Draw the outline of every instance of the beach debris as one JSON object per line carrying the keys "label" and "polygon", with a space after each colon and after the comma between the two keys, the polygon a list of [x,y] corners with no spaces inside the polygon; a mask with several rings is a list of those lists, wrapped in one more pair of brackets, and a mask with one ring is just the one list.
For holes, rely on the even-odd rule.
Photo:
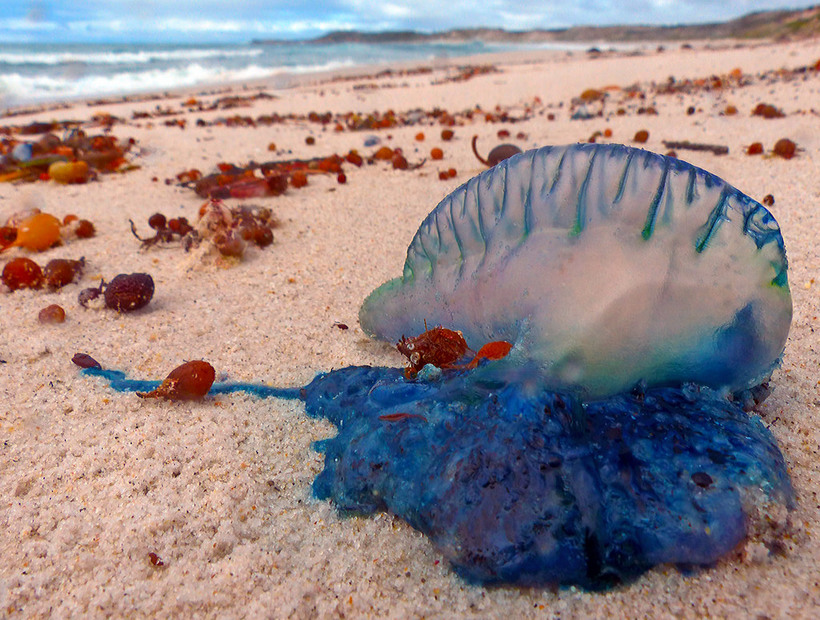
{"label": "beach debris", "polygon": [[489,74],[500,73],[500,69],[494,65],[489,64],[483,65],[463,65],[455,68],[455,75],[450,75],[438,80],[431,81],[432,85],[436,85],[453,82],[462,82],[467,81],[475,77]]}
{"label": "beach debris", "polygon": [[74,225],[72,231],[79,238],[92,238],[96,233],[93,223],[85,219],[78,219]]}
{"label": "beach debris", "polygon": [[763,205],[768,206],[773,206],[775,202],[775,197],[771,194],[767,194],[761,201]]}
{"label": "beach debris", "polygon": [[80,238],[93,236],[94,232],[93,224],[86,220],[81,220],[70,214],[65,217],[62,223],[53,215],[41,212],[37,209],[31,209],[12,215],[0,229],[0,252],[16,247],[22,248],[30,251],[43,251],[60,244],[64,240],[73,236]]}
{"label": "beach debris", "polygon": [[87,181],[89,176],[89,167],[87,162],[83,161],[69,162],[71,161],[55,161],[49,165],[47,174],[52,179],[57,182],[62,184],[83,183]]}
{"label": "beach debris", "polygon": [[646,143],[649,138],[649,132],[643,129],[636,132],[632,140],[637,143]]}
{"label": "beach debris", "polygon": [[797,146],[794,142],[787,138],[780,138],[775,144],[773,148],[773,154],[788,160],[792,158],[796,155]]}
{"label": "beach debris", "polygon": [[149,224],[157,233],[151,238],[140,238],[133,221],[129,220],[132,232],[136,238],[140,240],[144,249],[158,244],[179,241],[186,252],[206,242],[217,250],[222,256],[240,258],[244,255],[245,247],[248,242],[263,248],[274,242],[273,229],[279,225],[268,208],[248,205],[229,207],[221,200],[211,199],[200,205],[199,218],[195,227],[189,224],[187,218],[181,217],[168,220],[159,212],[149,217]]}
{"label": "beach debris", "polygon": [[175,218],[168,219],[161,213],[155,213],[148,218],[148,224],[155,232],[153,237],[143,238],[137,233],[135,223],[129,218],[129,222],[132,234],[142,243],[142,248],[147,248],[160,243],[168,243],[182,239],[194,230],[186,218],[182,216]]}
{"label": "beach debris", "polygon": [[16,234],[14,241],[3,248],[3,251],[15,247],[21,247],[33,251],[42,251],[50,248],[60,242],[61,236],[60,232],[61,224],[60,220],[51,214],[43,213],[35,213],[15,226]]}
{"label": "beach debris", "polygon": [[93,368],[100,369],[102,368],[99,362],[89,355],[85,353],[76,353],[72,358],[72,362],[76,365],[82,368]]}
{"label": "beach debris", "polygon": [[446,170],[439,170],[438,175],[439,179],[443,181],[448,180],[455,177],[457,173],[456,169],[452,167]]}
{"label": "beach debris", "polygon": [[38,321],[43,324],[57,324],[65,322],[66,312],[59,304],[52,304],[40,310],[38,314]]}
{"label": "beach debris", "polygon": [[42,287],[44,279],[42,270],[38,264],[29,258],[23,257],[17,257],[7,262],[2,271],[2,282],[12,291],[27,288],[38,289]]}
{"label": "beach debris", "polygon": [[449,141],[453,139],[454,135],[454,131],[451,129],[443,129],[441,132],[441,139],[445,141]]}
{"label": "beach debris", "polygon": [[440,326],[429,329],[424,321],[425,331],[417,336],[409,338],[403,335],[396,345],[397,350],[408,359],[409,365],[405,370],[405,376],[409,379],[415,378],[420,371],[428,364],[440,369],[462,370],[475,368],[483,360],[498,360],[506,356],[512,348],[512,344],[504,341],[496,341],[484,344],[468,363],[459,365],[468,352],[472,352],[461,332],[448,329]]}
{"label": "beach debris", "polygon": [[752,111],[752,116],[760,116],[766,119],[782,118],[786,116],[781,110],[770,104],[760,103]]}
{"label": "beach debris", "polygon": [[308,175],[319,174],[338,174],[343,172],[342,164],[346,159],[336,154],[305,160],[295,159],[270,161],[262,163],[252,162],[243,166],[223,162],[217,165],[217,172],[197,178],[188,171],[184,171],[177,176],[178,184],[185,187],[193,188],[198,195],[204,198],[224,199],[231,198],[245,199],[280,195],[286,191],[288,187],[300,188],[306,186]]}
{"label": "beach debris", "polygon": [[687,140],[681,141],[669,141],[665,140],[661,142],[665,148],[682,150],[703,151],[711,152],[716,155],[725,155],[729,153],[729,147],[724,145],[717,145],[691,142]]}
{"label": "beach debris", "polygon": [[186,362],[172,370],[159,387],[149,392],[136,392],[140,398],[164,398],[170,400],[200,400],[208,393],[215,379],[215,371],[212,365],[202,360],[195,360]]}
{"label": "beach debris", "polygon": [[471,361],[467,364],[466,368],[471,369],[476,368],[482,360],[498,360],[507,356],[510,352],[513,344],[505,341],[493,341],[482,346]]}
{"label": "beach debris", "polygon": [[134,273],[130,274],[120,274],[114,277],[104,288],[105,306],[121,313],[131,312],[145,307],[153,297],[154,291],[154,282],[152,277],[145,273]]}
{"label": "beach debris", "polygon": [[56,258],[49,261],[45,266],[43,270],[44,282],[49,289],[54,290],[61,288],[66,285],[73,282],[80,277],[85,266],[85,260],[82,256],[79,260],[65,259]]}
{"label": "beach debris", "polygon": [[104,287],[104,279],[98,287],[91,287],[81,290],[78,296],[78,302],[83,308],[98,307],[104,307],[104,297],[101,301],[99,299]]}
{"label": "beach debris", "polygon": [[590,120],[602,115],[599,113],[595,113],[590,111],[587,105],[581,104],[575,110],[571,115],[571,120]]}
{"label": "beach debris", "polygon": [[364,161],[362,157],[357,150],[353,149],[344,157],[346,161],[358,167],[362,166]]}
{"label": "beach debris", "polygon": [[439,326],[428,330],[425,321],[425,331],[417,336],[409,338],[403,335],[396,345],[397,350],[408,359],[410,365],[405,370],[405,375],[409,378],[415,376],[425,365],[430,364],[438,368],[448,368],[452,366],[464,356],[469,349],[462,333]]}
{"label": "beach debris", "polygon": [[747,155],[757,155],[763,153],[763,146],[761,142],[754,142],[747,147],[746,151]]}
{"label": "beach debris", "polygon": [[471,142],[473,152],[475,156],[480,162],[489,167],[492,167],[514,155],[521,153],[522,151],[518,146],[511,144],[502,144],[493,148],[485,159],[477,152],[477,142],[478,136],[474,135]]}
{"label": "beach debris", "polygon": [[[132,138],[122,143],[111,135],[87,135],[77,121],[12,128],[2,128],[10,137],[0,138],[0,182],[25,182],[53,180],[62,184],[84,183],[95,178],[98,173],[124,172],[138,167],[127,162],[126,155],[136,143]],[[41,129],[47,126],[50,132],[61,127],[67,128],[62,139],[51,133],[46,133],[33,142],[12,136],[32,134],[30,129]],[[86,124],[91,126],[100,124],[94,121]]]}
{"label": "beach debris", "polygon": [[164,562],[159,555],[154,552],[148,552],[148,559],[150,564],[155,567],[164,567]]}

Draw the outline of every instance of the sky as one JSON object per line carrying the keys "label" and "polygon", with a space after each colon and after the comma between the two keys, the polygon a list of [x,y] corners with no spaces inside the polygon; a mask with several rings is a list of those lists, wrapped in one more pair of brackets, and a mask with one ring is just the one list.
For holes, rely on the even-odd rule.
{"label": "sky", "polygon": [[574,25],[673,24],[722,21],[760,10],[806,7],[813,3],[796,0],[365,0],[289,0],[0,0],[0,43],[95,42],[244,42],[255,38],[296,39],[311,38],[334,30],[414,30],[429,32],[455,28],[498,27],[510,30],[569,27]]}

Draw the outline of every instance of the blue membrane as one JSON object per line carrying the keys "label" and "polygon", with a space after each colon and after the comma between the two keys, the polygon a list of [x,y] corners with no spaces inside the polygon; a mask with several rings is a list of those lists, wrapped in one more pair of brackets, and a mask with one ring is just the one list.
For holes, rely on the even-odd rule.
{"label": "blue membrane", "polygon": [[[659,564],[669,563],[687,567],[713,564],[746,537],[750,512],[773,503],[794,507],[794,496],[784,460],[772,436],[758,418],[706,388],[689,385],[679,388],[659,388],[583,403],[571,394],[549,391],[527,382],[504,383],[477,373],[446,373],[427,380],[406,381],[401,368],[349,367],[319,375],[304,388],[279,389],[253,384],[215,384],[212,392],[248,391],[258,395],[302,399],[309,416],[327,419],[339,428],[337,436],[317,442],[314,447],[325,455],[325,467],[312,484],[316,497],[333,501],[341,513],[365,515],[388,510],[428,536],[461,576],[474,583],[571,584],[596,589],[624,582]],[[88,369],[83,373],[107,378],[115,390],[152,390],[159,382],[129,381],[120,372]]]}

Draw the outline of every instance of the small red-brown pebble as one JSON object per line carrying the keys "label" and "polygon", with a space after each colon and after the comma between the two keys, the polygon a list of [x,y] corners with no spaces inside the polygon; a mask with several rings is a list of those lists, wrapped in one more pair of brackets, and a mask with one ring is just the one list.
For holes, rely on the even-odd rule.
{"label": "small red-brown pebble", "polygon": [[606,128],[603,133],[604,137],[609,138],[611,138],[613,134],[613,132],[611,128]]}
{"label": "small red-brown pebble", "polygon": [[449,175],[447,171],[439,171],[438,176],[440,180],[447,180],[449,179]]}
{"label": "small red-brown pebble", "polygon": [[89,355],[84,353],[76,353],[72,358],[72,362],[76,365],[82,368],[96,368],[101,369],[101,365],[93,358]]}
{"label": "small red-brown pebble", "polygon": [[17,235],[17,229],[11,226],[4,226],[0,228],[0,249],[8,246],[12,244],[16,241]]}
{"label": "small red-brown pebble", "polygon": [[76,215],[72,214],[68,214],[64,217],[63,221],[63,225],[67,225],[79,219]]}
{"label": "small red-brown pebble", "polygon": [[273,142],[272,142],[268,144],[267,149],[267,150],[272,152],[275,151],[276,151],[276,144]]}
{"label": "small red-brown pebble", "polygon": [[149,562],[154,566],[158,567],[165,566],[163,561],[158,554],[153,552],[149,552],[148,555]]}
{"label": "small red-brown pebble", "polygon": [[23,257],[17,257],[8,262],[4,267],[2,274],[2,281],[9,289],[13,291],[24,288],[30,288],[37,289],[42,287],[44,279],[42,271],[38,264],[30,259]]}
{"label": "small red-brown pebble", "polygon": [[556,118],[554,113],[548,113],[547,116],[547,120],[550,121],[554,121],[555,119]]}
{"label": "small red-brown pebble", "polygon": [[291,185],[295,188],[300,188],[306,186],[308,183],[307,174],[301,170],[297,170],[292,173],[291,178]]}
{"label": "small red-brown pebble", "polygon": [[415,140],[418,141],[424,141],[425,137],[425,134],[422,132],[420,132],[415,135]]}
{"label": "small red-brown pebble", "polygon": [[171,400],[197,400],[202,398],[208,393],[215,379],[215,370],[209,363],[202,360],[193,360],[185,363],[172,370],[159,387],[148,393],[136,392],[140,398],[165,398]]}
{"label": "small red-brown pebble", "polygon": [[727,105],[724,112],[725,115],[730,116],[736,115],[738,113],[738,109],[733,105]]}
{"label": "small red-brown pebble", "polygon": [[260,225],[253,229],[253,234],[250,240],[259,247],[266,247],[272,243],[274,239],[272,230],[269,227]]}
{"label": "small red-brown pebble", "polygon": [[396,152],[393,156],[391,161],[393,169],[406,170],[409,165],[406,158],[400,153]]}
{"label": "small red-brown pebble", "polygon": [[154,230],[158,230],[162,229],[166,227],[167,221],[166,216],[161,213],[155,213],[149,217],[148,222],[149,226]]}
{"label": "small red-brown pebble", "polygon": [[79,221],[75,232],[78,238],[90,238],[94,236],[95,232],[95,228],[93,224],[88,220],[83,219]]}
{"label": "small red-brown pebble", "polygon": [[796,144],[787,138],[782,138],[775,143],[773,150],[773,153],[785,159],[790,159],[794,157],[796,153]]}
{"label": "small red-brown pebble", "polygon": [[748,146],[747,151],[747,155],[754,155],[763,153],[763,146],[761,142],[754,142]]}
{"label": "small red-brown pebble", "polygon": [[773,105],[764,103],[759,103],[752,112],[752,115],[761,116],[766,119],[780,118],[785,117],[784,113]]}
{"label": "small red-brown pebble", "polygon": [[64,309],[60,306],[56,304],[52,304],[40,310],[38,314],[38,322],[45,324],[55,324],[64,322],[66,314]]}
{"label": "small red-brown pebble", "polygon": [[308,136],[307,138],[306,136],[305,143],[308,145],[314,145],[315,143],[315,138],[312,136]]}
{"label": "small red-brown pebble", "polygon": [[442,140],[447,141],[451,140],[454,136],[454,134],[453,130],[449,129],[446,129],[442,130],[441,135]]}
{"label": "small red-brown pebble", "polygon": [[649,138],[649,132],[646,130],[640,130],[634,135],[633,141],[637,143],[646,143]]}
{"label": "small red-brown pebble", "polygon": [[119,312],[129,312],[140,309],[148,304],[153,297],[154,289],[154,283],[150,274],[140,273],[132,274],[119,274],[107,284],[104,291],[105,305],[110,308]]}
{"label": "small red-brown pebble", "polygon": [[435,148],[431,149],[430,155],[433,160],[439,160],[443,159],[443,150],[437,147],[433,147]]}
{"label": "small red-brown pebble", "polygon": [[43,270],[45,284],[51,289],[58,289],[74,281],[75,277],[81,274],[84,264],[83,260],[78,261],[67,259],[53,259],[48,262]]}
{"label": "small red-brown pebble", "polygon": [[335,327],[341,330],[347,330],[349,329],[348,325],[345,324],[340,322],[334,322],[333,327]]}
{"label": "small red-brown pebble", "polygon": [[345,184],[347,180],[347,176],[343,173],[339,173],[337,176],[337,182],[340,184]]}
{"label": "small red-brown pebble", "polygon": [[457,174],[457,172],[455,168],[449,168],[447,172],[449,177],[452,178],[454,178]]}
{"label": "small red-brown pebble", "polygon": [[505,129],[500,129],[497,133],[498,138],[502,139],[507,138],[511,135],[509,131]]}
{"label": "small red-brown pebble", "polygon": [[158,182],[158,177],[154,176],[151,179],[151,181],[155,183]]}
{"label": "small red-brown pebble", "polygon": [[346,160],[350,163],[359,167],[363,164],[363,158],[355,151],[351,151],[346,155]]}
{"label": "small red-brown pebble", "polygon": [[763,198],[762,203],[766,206],[773,206],[775,202],[775,198],[772,194],[768,194]]}
{"label": "small red-brown pebble", "polygon": [[390,160],[393,158],[394,152],[391,148],[386,146],[382,146],[374,153],[373,158],[380,160]]}

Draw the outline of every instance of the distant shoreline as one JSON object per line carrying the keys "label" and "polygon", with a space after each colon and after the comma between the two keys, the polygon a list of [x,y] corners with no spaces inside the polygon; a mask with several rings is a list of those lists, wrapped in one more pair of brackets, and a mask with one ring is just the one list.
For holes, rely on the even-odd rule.
{"label": "distant shoreline", "polygon": [[515,44],[586,42],[595,41],[610,43],[729,39],[790,39],[820,36],[820,4],[803,9],[762,11],[751,13],[729,21],[702,24],[653,26],[645,25],[579,26],[564,28],[517,31],[494,28],[453,29],[428,33],[412,30],[390,31],[334,31],[318,37],[300,40],[268,39],[252,39],[251,44],[275,45],[290,44],[341,44],[350,43],[381,44],[398,43],[403,44],[460,43],[472,41]]}

